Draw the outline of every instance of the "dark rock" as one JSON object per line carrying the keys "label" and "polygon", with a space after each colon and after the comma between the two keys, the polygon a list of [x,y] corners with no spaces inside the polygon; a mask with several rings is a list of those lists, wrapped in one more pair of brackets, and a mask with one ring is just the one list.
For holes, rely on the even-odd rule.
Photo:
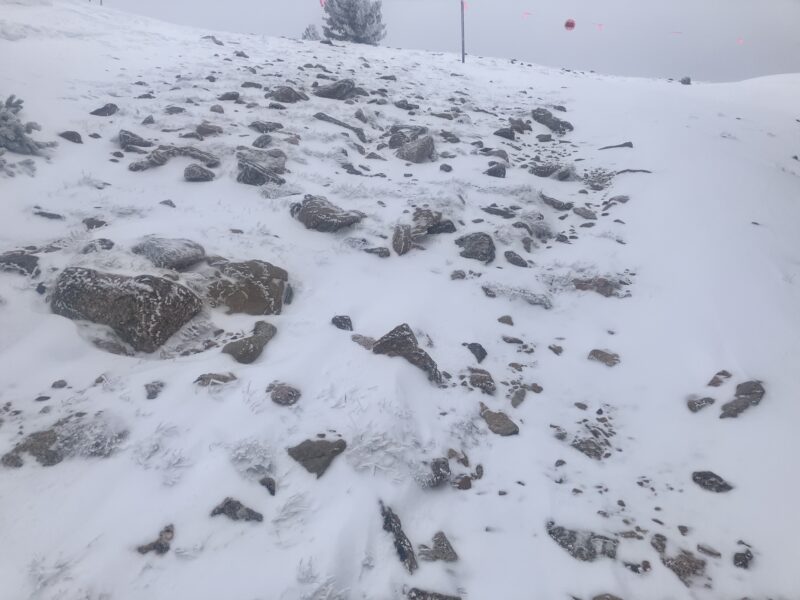
{"label": "dark rock", "polygon": [[32,277],[36,277],[40,274],[39,261],[39,256],[17,251],[13,251],[0,254],[0,272],[11,272]]}
{"label": "dark rock", "polygon": [[257,120],[248,125],[250,128],[262,134],[266,134],[271,133],[278,130],[283,129],[283,125],[279,123],[273,122],[268,122]]}
{"label": "dark rock", "polygon": [[425,545],[419,545],[419,555],[421,559],[430,562],[438,561],[451,562],[457,562],[458,556],[444,532],[440,531],[433,536],[432,548]]}
{"label": "dark rock", "polygon": [[619,282],[612,281],[603,277],[593,277],[595,278],[583,279],[573,279],[572,282],[577,290],[586,291],[593,291],[605,297],[609,297],[614,296],[621,286]]}
{"label": "dark rock", "polygon": [[224,114],[224,108],[220,105],[216,104],[211,106],[209,110],[212,112],[219,114]]}
{"label": "dark rock", "polygon": [[491,236],[485,233],[478,232],[469,234],[461,237],[456,240],[456,245],[462,248],[460,256],[467,258],[478,260],[487,264],[493,261],[495,257],[495,246]]}
{"label": "dark rock", "polygon": [[682,78],[681,77],[680,83],[684,85],[691,85],[692,81],[690,77],[686,76]]}
{"label": "dark rock", "polygon": [[712,548],[707,545],[701,544],[697,544],[697,550],[702,554],[704,554],[713,558],[721,558],[721,553]]}
{"label": "dark rock", "polygon": [[765,394],[765,390],[760,381],[748,381],[738,385],[737,386],[734,400],[722,405],[721,410],[720,418],[737,418],[739,415],[752,406],[757,406],[761,401]]}
{"label": "dark rock", "polygon": [[174,537],[174,526],[170,524],[163,528],[160,532],[156,540],[147,544],[137,547],[137,551],[141,554],[146,554],[152,551],[159,555],[164,555],[170,550],[170,544]]}
{"label": "dark rock", "polygon": [[280,86],[273,89],[270,96],[275,101],[283,103],[295,103],[300,101],[304,101],[309,99],[307,95],[288,86]]}
{"label": "dark rock", "polygon": [[323,98],[339,100],[346,100],[355,95],[356,91],[355,81],[348,79],[343,79],[327,85],[319,86],[313,91],[314,95]]}
{"label": "dark rock", "polygon": [[149,400],[153,400],[157,398],[165,387],[165,383],[161,381],[154,381],[149,383],[145,384],[146,398]]}
{"label": "dark rock", "polygon": [[589,220],[597,220],[597,214],[585,207],[576,207],[572,209],[574,213],[583,218]]}
{"label": "dark rock", "polygon": [[418,566],[412,544],[402,529],[402,524],[398,516],[387,506],[380,502],[380,509],[383,520],[383,530],[393,535],[394,546],[400,560],[406,569],[410,574],[417,570]]}
{"label": "dark rock", "polygon": [[58,134],[59,136],[66,140],[76,144],[81,144],[83,143],[81,135],[75,131],[65,131]]}
{"label": "dark rock", "polygon": [[90,113],[91,115],[98,116],[106,117],[111,116],[118,112],[118,106],[112,103],[109,103],[97,109],[96,109]]}
{"label": "dark rock", "polygon": [[115,245],[113,241],[109,239],[103,238],[98,238],[100,239],[93,240],[83,247],[80,254],[88,254],[96,252],[109,250],[113,248]]}
{"label": "dark rock", "polygon": [[381,258],[388,258],[391,254],[390,249],[383,247],[377,247],[373,248],[368,248],[363,251],[367,253],[376,255]]}
{"label": "dark rock", "polygon": [[240,147],[237,153],[239,172],[237,178],[237,182],[248,185],[260,186],[269,183],[281,185],[286,182],[280,175],[285,172],[286,155],[283,151],[277,148],[262,150]]}
{"label": "dark rock", "polygon": [[393,248],[398,255],[403,255],[410,251],[413,246],[412,230],[410,225],[399,225],[395,228],[392,240],[392,244]]}
{"label": "dark rock", "polygon": [[619,540],[600,535],[586,530],[571,530],[561,526],[557,526],[553,521],[549,521],[546,526],[547,532],[554,541],[574,558],[581,561],[590,562],[604,556],[615,560]]}
{"label": "dark rock", "polygon": [[264,476],[259,480],[259,484],[265,487],[271,496],[275,496],[276,490],[276,483],[273,477]]}
{"label": "dark rock", "polygon": [[169,115],[173,115],[180,114],[186,112],[186,109],[182,107],[176,106],[169,106],[165,108],[165,113]]}
{"label": "dark rock", "polygon": [[222,352],[230,355],[238,362],[242,364],[250,364],[259,358],[266,346],[277,333],[277,328],[273,325],[264,321],[260,321],[255,324],[253,333],[251,336],[229,342],[223,347]]}
{"label": "dark rock", "polygon": [[732,377],[732,374],[726,370],[720,370],[714,375],[707,385],[711,387],[720,387],[724,382],[726,380]]}
{"label": "dark rock", "polygon": [[460,596],[455,596],[422,590],[418,588],[412,588],[408,591],[407,596],[408,600],[462,600]]}
{"label": "dark rock", "polygon": [[223,133],[223,128],[217,125],[205,122],[204,122],[196,127],[195,132],[202,137],[212,136],[219,135]]}
{"label": "dark rock", "polygon": [[415,140],[404,143],[396,152],[397,157],[408,162],[419,164],[436,160],[435,146],[433,137],[429,135],[425,135]]}
{"label": "dark rock", "polygon": [[750,549],[746,549],[742,552],[738,552],[734,554],[733,558],[733,562],[734,566],[744,569],[749,569],[751,563],[754,557]]}
{"label": "dark rock", "polygon": [[169,280],[149,275],[130,277],[105,273],[83,268],[67,268],[58,276],[52,296],[51,308],[54,313],[75,320],[86,320],[111,327],[122,339],[138,351],[153,352],[199,312],[202,306],[200,299],[188,289]]}
{"label": "dark rock", "polygon": [[430,469],[431,471],[430,476],[423,483],[429,487],[437,487],[450,480],[451,472],[448,458],[438,458],[431,461]]}
{"label": "dark rock", "polygon": [[410,103],[405,99],[401,99],[401,100],[394,103],[394,106],[403,110],[410,111],[417,110],[421,107],[418,104]]}
{"label": "dark rock", "polygon": [[333,462],[334,458],[346,450],[346,442],[340,439],[332,442],[328,440],[318,439],[316,440],[306,440],[294,447],[288,449],[288,453],[294,460],[298,462],[309,472],[316,475],[319,479]]}
{"label": "dark rock", "polygon": [[621,143],[616,145],[612,145],[601,147],[598,149],[601,150],[613,149],[624,148],[633,148],[633,143],[629,141],[627,142]]}
{"label": "dark rock", "polygon": [[395,328],[376,341],[372,349],[373,353],[385,355],[392,357],[402,357],[413,365],[426,372],[430,381],[438,384],[442,383],[442,376],[435,362],[426,351],[420,348],[416,337],[408,325],[404,323]]}
{"label": "dark rock", "polygon": [[119,144],[121,148],[125,149],[129,147],[152,147],[153,143],[144,139],[144,138],[127,130],[120,130],[118,137]]}
{"label": "dark rock", "polygon": [[549,142],[553,141],[552,135],[550,134],[540,134],[536,136],[536,137],[538,141],[543,143],[545,142]]}
{"label": "dark rock", "polygon": [[502,436],[510,436],[519,434],[519,428],[505,413],[492,411],[488,409],[485,404],[480,403],[480,414],[491,431],[496,434]]}
{"label": "dark rock", "polygon": [[470,368],[469,384],[473,387],[479,389],[484,393],[492,396],[496,390],[496,385],[490,373],[484,369]]}
{"label": "dark rock", "polygon": [[272,137],[268,134],[262,134],[253,142],[253,146],[260,149],[266,148],[268,146],[272,143]]}
{"label": "dark rock", "polygon": [[191,158],[202,163],[208,168],[215,168],[219,166],[220,162],[219,158],[209,153],[200,150],[191,146],[160,146],[149,153],[145,159],[131,163],[128,167],[130,171],[138,172],[165,165],[170,159],[179,156]]}
{"label": "dark rock", "polygon": [[146,257],[156,267],[180,271],[190,268],[205,258],[205,251],[203,247],[195,242],[185,239],[173,239],[148,236],[132,247],[132,253]]}
{"label": "dark rock", "polygon": [[494,132],[494,135],[513,141],[515,140],[515,133],[514,129],[510,128],[502,128]]}
{"label": "dark rock", "polygon": [[52,389],[62,389],[67,388],[68,384],[66,380],[61,379],[52,383],[51,386]]}
{"label": "dark rock", "polygon": [[333,204],[324,197],[318,196],[306,195],[302,203],[295,203],[291,205],[291,215],[303,224],[306,228],[322,232],[336,232],[343,228],[352,226],[360,222],[366,215],[359,211],[347,211]]}
{"label": "dark rock", "polygon": [[298,389],[287,384],[279,382],[273,382],[268,386],[266,391],[270,393],[270,397],[273,402],[281,406],[293,406],[300,398],[302,393]]}
{"label": "dark rock", "polygon": [[564,120],[559,119],[552,114],[549,110],[542,108],[538,108],[532,111],[532,116],[533,120],[542,125],[543,125],[555,133],[561,135],[573,130],[572,124]]}
{"label": "dark rock", "polygon": [[603,363],[607,366],[612,367],[620,363],[620,359],[618,354],[603,350],[594,349],[588,354],[588,359]]}
{"label": "dark rock", "polygon": [[331,323],[340,330],[351,331],[353,330],[352,322],[349,316],[341,315],[337,315],[332,318]]}
{"label": "dark rock", "polygon": [[528,267],[527,261],[524,259],[514,251],[509,250],[504,252],[504,256],[509,263],[515,266],[526,268]]}
{"label": "dark rock", "polygon": [[623,600],[623,599],[617,596],[612,594],[605,593],[603,594],[597,595],[592,598],[592,600]]}
{"label": "dark rock", "polygon": [[708,397],[698,398],[700,399],[694,398],[687,400],[687,406],[691,412],[695,413],[701,410],[706,407],[715,404],[715,399]]}
{"label": "dark rock", "polygon": [[465,345],[474,356],[479,364],[485,359],[487,355],[486,351],[482,345],[478,343],[469,343]]}
{"label": "dark rock", "polygon": [[498,178],[505,178],[506,174],[506,168],[503,164],[498,163],[493,165],[483,173],[487,175]]}
{"label": "dark rock", "polygon": [[362,143],[366,143],[367,139],[363,129],[348,124],[321,112],[319,112],[314,115],[315,118],[324,122],[330,123],[349,130],[355,133],[357,137]]}
{"label": "dark rock", "polygon": [[451,165],[444,163],[440,165],[440,170],[444,172],[448,173],[452,172],[453,168]]}
{"label": "dark rock", "polygon": [[184,177],[187,182],[206,182],[213,181],[216,175],[210,170],[197,163],[192,163],[185,168],[184,173]]}
{"label": "dark rock", "polygon": [[455,233],[456,229],[455,224],[450,220],[442,220],[430,226],[427,230],[427,234],[432,235],[451,233]]}
{"label": "dark rock", "polygon": [[504,315],[498,318],[498,322],[511,326],[513,326],[514,325],[512,317],[509,315]]}
{"label": "dark rock", "polygon": [[679,553],[671,557],[666,554],[667,538],[662,534],[654,534],[651,540],[651,546],[659,553],[662,563],[674,573],[688,587],[692,586],[693,580],[697,577],[703,577],[705,574],[706,561],[696,557],[692,552],[685,550],[680,550]]}
{"label": "dark rock", "polygon": [[202,387],[208,387],[222,385],[229,383],[237,379],[237,378],[234,374],[229,372],[230,373],[208,373],[200,375],[194,382],[196,384]]}
{"label": "dark rock", "polygon": [[254,521],[259,522],[263,521],[263,515],[256,511],[245,506],[241,502],[229,497],[212,510],[211,516],[224,515],[235,521]]}
{"label": "dark rock", "polygon": [[721,477],[713,472],[709,471],[698,471],[692,473],[692,479],[697,485],[706,490],[717,493],[724,493],[732,490],[733,486],[726,481]]}
{"label": "dark rock", "polygon": [[238,313],[253,315],[268,315],[281,313],[288,277],[288,272],[265,261],[251,260],[243,262],[220,262],[212,264],[219,272],[219,278],[210,284],[208,290],[209,298],[213,306],[226,305],[229,314]]}
{"label": "dark rock", "polygon": [[33,212],[37,216],[51,220],[64,220],[63,215],[42,210],[38,210]]}
{"label": "dark rock", "polygon": [[553,208],[560,211],[565,211],[569,210],[573,208],[573,203],[567,202],[563,202],[551,197],[547,196],[540,192],[540,197],[544,203]]}
{"label": "dark rock", "polygon": [[88,230],[98,229],[107,225],[106,221],[94,217],[90,217],[82,220],[82,222],[87,229]]}
{"label": "dark rock", "polygon": [[240,97],[240,93],[237,91],[232,91],[226,92],[216,98],[220,101],[237,101]]}
{"label": "dark rock", "polygon": [[248,89],[262,89],[263,85],[256,82],[246,81],[241,84],[242,89],[243,88]]}

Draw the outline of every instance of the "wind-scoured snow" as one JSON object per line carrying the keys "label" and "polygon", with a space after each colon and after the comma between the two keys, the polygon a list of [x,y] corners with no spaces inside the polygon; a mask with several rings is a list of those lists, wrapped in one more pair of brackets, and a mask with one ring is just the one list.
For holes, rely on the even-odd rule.
{"label": "wind-scoured snow", "polygon": [[[800,111],[800,74],[713,85],[608,77],[497,59],[474,59],[464,67],[457,56],[186,29],[81,2],[0,2],[0,94],[25,100],[18,119],[40,123],[31,140],[59,143],[32,157],[6,151],[0,165],[0,598],[37,600],[438,598],[425,592],[466,599],[794,599],[800,595],[797,571],[800,356]],[[200,298],[204,308],[154,353],[136,352],[108,326],[55,315],[50,303],[60,274],[70,267],[129,277],[157,276]],[[211,299],[223,260],[274,265],[257,315]],[[159,146],[194,147],[204,154],[179,154],[144,172],[128,168]],[[427,127],[400,155],[388,147],[391,126]],[[315,87],[351,79],[357,93],[342,101],[315,95]],[[231,340],[259,345],[254,362],[239,362],[223,346]],[[183,170],[199,160],[214,179],[189,183]],[[303,93],[308,100],[284,92],[280,110],[264,95],[283,85]],[[539,108],[573,126],[551,132]],[[120,148],[120,129],[155,145],[129,145]],[[246,174],[265,185],[241,184],[241,165],[263,160]],[[151,330],[166,316],[155,309],[140,316]],[[89,114],[109,103],[119,109],[109,117]],[[268,157],[248,149],[262,135]],[[80,133],[80,145],[58,136],[67,130]],[[159,262],[163,249],[180,265]],[[432,221],[414,209],[442,213]]]}

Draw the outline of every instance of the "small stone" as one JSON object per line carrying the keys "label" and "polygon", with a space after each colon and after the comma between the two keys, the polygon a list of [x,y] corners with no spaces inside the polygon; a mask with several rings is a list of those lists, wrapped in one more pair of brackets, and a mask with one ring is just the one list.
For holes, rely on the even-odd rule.
{"label": "small stone", "polygon": [[527,268],[528,266],[527,261],[514,251],[509,250],[504,252],[504,255],[507,261],[511,264],[518,267]]}
{"label": "small stone", "polygon": [[563,347],[559,345],[555,344],[551,344],[551,345],[547,347],[555,354],[558,355],[556,356],[561,355],[563,351]]}
{"label": "small stone", "polygon": [[75,131],[65,131],[58,134],[59,136],[66,140],[76,144],[81,144],[83,143],[81,135]]}
{"label": "small stone", "polygon": [[353,331],[353,327],[352,322],[349,316],[343,315],[337,315],[332,318],[331,323],[336,327],[341,330],[349,331]]}
{"label": "small stone", "polygon": [[594,349],[589,354],[587,359],[600,362],[610,367],[617,365],[620,361],[619,355],[605,350]]}
{"label": "small stone", "polygon": [[495,246],[492,238],[489,234],[478,232],[460,237],[455,241],[456,245],[462,248],[460,256],[481,261],[488,264],[494,260],[495,256]]}
{"label": "small stone", "polygon": [[383,520],[383,530],[393,535],[395,549],[400,560],[406,569],[410,574],[417,570],[418,566],[412,545],[402,528],[402,524],[398,516],[393,512],[391,508],[380,502],[380,509]]}
{"label": "small stone", "polygon": [[146,398],[149,400],[153,400],[157,398],[165,387],[165,383],[161,381],[154,381],[149,383],[145,384]]}
{"label": "small stone", "polygon": [[173,524],[171,524],[163,528],[160,532],[157,540],[138,547],[137,550],[140,554],[146,554],[152,551],[159,555],[163,555],[169,551],[171,542],[174,538],[175,533]]}
{"label": "small stone", "polygon": [[282,406],[292,406],[301,398],[301,392],[296,388],[280,382],[274,382],[267,387],[267,391],[270,395],[271,400],[275,403]]}
{"label": "small stone", "polygon": [[506,167],[503,165],[498,163],[493,165],[483,173],[486,175],[497,178],[505,178],[506,174]]}
{"label": "small stone", "polygon": [[498,318],[498,322],[511,326],[513,326],[514,325],[512,317],[508,315],[505,315]]}
{"label": "small stone", "polygon": [[698,471],[692,473],[692,480],[698,485],[705,490],[717,493],[724,493],[732,490],[733,486],[726,481],[721,477],[713,472],[709,471]]}
{"label": "small stone", "polygon": [[469,381],[470,385],[481,390],[484,394],[493,395],[496,390],[496,385],[491,375],[488,371],[481,369],[470,368],[470,372]]}
{"label": "small stone", "polygon": [[708,397],[702,398],[692,398],[687,401],[687,406],[691,412],[695,413],[701,410],[706,407],[715,404],[715,399]]}
{"label": "small stone", "polygon": [[193,382],[201,387],[205,387],[221,385],[231,382],[237,379],[237,378],[234,374],[229,372],[230,373],[207,373],[200,376]]}
{"label": "small stone", "polygon": [[718,387],[722,385],[726,379],[732,378],[732,374],[726,370],[720,370],[714,375],[707,385],[711,387]]}
{"label": "small stone", "polygon": [[733,559],[733,563],[736,567],[744,569],[749,569],[750,564],[754,557],[750,549],[745,549],[745,552],[739,552],[734,554]]}
{"label": "small stone", "polygon": [[507,436],[516,435],[520,432],[518,426],[504,413],[491,411],[485,404],[480,403],[480,414],[491,431],[496,434],[502,436]]}
{"label": "small stone", "polygon": [[225,500],[212,510],[211,515],[213,517],[222,514],[235,521],[254,521],[259,522],[263,521],[263,515],[256,511],[245,506],[240,502],[228,496]]}
{"label": "small stone", "polygon": [[112,103],[109,103],[89,113],[94,116],[99,116],[106,117],[111,116],[118,112],[118,106]]}
{"label": "small stone", "polygon": [[264,476],[259,480],[259,484],[265,487],[271,496],[275,496],[276,490],[276,484],[275,480],[271,477]]}
{"label": "small stone", "polygon": [[185,168],[184,173],[184,177],[187,182],[208,182],[214,180],[215,174],[210,170],[197,163],[192,163]]}
{"label": "small stone", "polygon": [[288,449],[288,453],[294,460],[298,462],[309,472],[316,475],[318,478],[322,476],[333,462],[334,458],[346,450],[346,442],[340,439],[333,442],[326,440],[317,439],[319,440],[306,440],[296,446]]}

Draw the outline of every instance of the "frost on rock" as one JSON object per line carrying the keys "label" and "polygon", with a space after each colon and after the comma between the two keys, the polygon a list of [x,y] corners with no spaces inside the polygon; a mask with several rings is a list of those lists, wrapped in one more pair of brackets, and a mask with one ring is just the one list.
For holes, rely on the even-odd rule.
{"label": "frost on rock", "polygon": [[615,559],[619,540],[584,530],[573,530],[557,525],[552,521],[548,521],[546,528],[547,532],[554,541],[574,558],[581,561],[591,562],[601,557]]}
{"label": "frost on rock", "polygon": [[165,165],[172,158],[180,156],[190,158],[198,161],[208,168],[217,168],[220,164],[220,159],[212,154],[203,151],[191,146],[170,146],[162,145],[149,153],[145,159],[131,163],[128,170],[136,172],[158,167]]}

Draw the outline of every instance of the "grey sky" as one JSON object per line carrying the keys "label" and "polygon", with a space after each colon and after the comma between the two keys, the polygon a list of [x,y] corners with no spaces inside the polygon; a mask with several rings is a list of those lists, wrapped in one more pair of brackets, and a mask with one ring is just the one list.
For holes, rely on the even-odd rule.
{"label": "grey sky", "polygon": [[[775,73],[800,72],[800,0],[467,0],[467,50],[476,55],[511,57],[550,66],[560,66],[623,75],[673,77],[686,75],[705,80],[733,80]],[[182,24],[239,32],[297,37],[309,22],[321,23],[322,13],[319,0],[105,0],[106,5]],[[460,51],[459,0],[384,0],[384,18],[389,30],[383,45],[455,52]],[[562,25],[570,17],[578,23],[575,31],[567,32]]]}

